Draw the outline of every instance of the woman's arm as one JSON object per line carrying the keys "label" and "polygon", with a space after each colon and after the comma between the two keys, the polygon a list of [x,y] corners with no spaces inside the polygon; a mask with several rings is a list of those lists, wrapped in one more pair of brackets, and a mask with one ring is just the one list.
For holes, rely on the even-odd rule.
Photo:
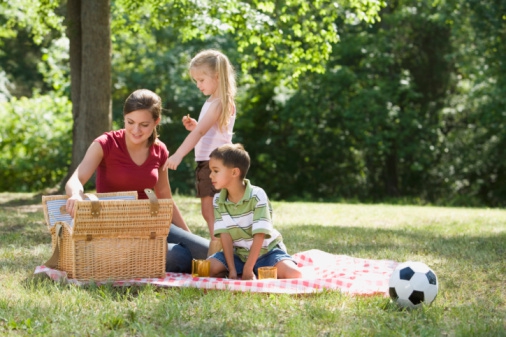
{"label": "woman's arm", "polygon": [[100,163],[103,157],[103,151],[101,145],[94,141],[89,147],[83,159],[70,178],[67,182],[65,187],[66,193],[69,197],[66,204],[66,211],[73,216],[74,206],[75,200],[84,200],[84,188],[83,186],[91,177]]}
{"label": "woman's arm", "polygon": [[159,199],[173,199],[173,206],[172,223],[186,231],[191,232],[191,231],[185,222],[172,196],[168,175],[168,171],[164,170],[161,167],[158,171],[159,175],[158,181],[155,187],[155,193]]}
{"label": "woman's arm", "polygon": [[203,135],[205,135],[212,126],[214,124],[217,122],[221,112],[222,107],[221,102],[217,101],[217,103],[211,105],[208,111],[202,119],[190,133],[183,142],[177,150],[166,162],[163,167],[164,171],[168,168],[176,170],[178,166],[181,162],[184,157],[194,148]]}

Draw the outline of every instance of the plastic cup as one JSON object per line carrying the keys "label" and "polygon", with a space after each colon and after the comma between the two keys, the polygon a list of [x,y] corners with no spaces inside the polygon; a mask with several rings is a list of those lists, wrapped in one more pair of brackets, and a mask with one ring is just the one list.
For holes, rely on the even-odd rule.
{"label": "plastic cup", "polygon": [[258,279],[277,279],[277,268],[275,267],[259,267],[258,270]]}
{"label": "plastic cup", "polygon": [[210,275],[210,262],[209,260],[205,260],[193,259],[192,262],[192,277],[209,277]]}

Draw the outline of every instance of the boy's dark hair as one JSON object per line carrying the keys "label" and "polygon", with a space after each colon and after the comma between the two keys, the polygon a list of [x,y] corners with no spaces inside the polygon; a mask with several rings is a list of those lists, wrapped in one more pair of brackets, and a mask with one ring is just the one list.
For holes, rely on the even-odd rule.
{"label": "boy's dark hair", "polygon": [[238,144],[226,144],[219,147],[212,151],[210,155],[210,158],[222,160],[224,166],[231,168],[239,168],[240,172],[240,178],[243,179],[245,178],[250,166],[250,158],[248,152],[244,148],[242,144],[236,143]]}

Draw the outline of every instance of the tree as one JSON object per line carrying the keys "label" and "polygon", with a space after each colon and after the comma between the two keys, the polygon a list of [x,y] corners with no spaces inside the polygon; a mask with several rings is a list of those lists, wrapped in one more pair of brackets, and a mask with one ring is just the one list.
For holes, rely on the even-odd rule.
{"label": "tree", "polygon": [[[197,7],[194,1],[185,0],[173,1],[154,0],[142,2],[126,0],[116,0],[114,4],[115,24],[113,29],[144,29],[176,27],[180,30],[183,40],[198,38],[203,39],[212,34],[234,33],[240,51],[244,53],[242,67],[245,73],[252,67],[258,67],[262,64],[272,64],[279,70],[292,75],[287,78],[296,80],[300,74],[309,71],[323,72],[325,62],[330,52],[330,43],[337,42],[338,36],[334,22],[337,15],[345,15],[348,9],[340,7],[334,1],[322,0],[310,2],[299,0],[287,1],[283,6],[277,6],[273,1],[257,1],[245,2],[232,0],[224,1],[202,1]],[[71,173],[83,157],[88,146],[95,137],[111,127],[110,72],[111,68],[110,13],[108,0],[67,0],[67,23],[70,42],[70,57],[74,127],[72,164],[69,171]],[[358,20],[374,21],[382,3],[374,0],[350,1],[349,5]],[[146,26],[140,27],[139,22],[144,22]]]}
{"label": "tree", "polygon": [[111,44],[110,21],[110,5],[109,0],[67,0],[67,33],[70,42],[71,98],[73,105],[72,111],[74,123],[73,128],[73,140],[72,161],[66,181],[68,179],[84,156],[89,145],[97,136],[111,129],[112,112],[111,107]]}

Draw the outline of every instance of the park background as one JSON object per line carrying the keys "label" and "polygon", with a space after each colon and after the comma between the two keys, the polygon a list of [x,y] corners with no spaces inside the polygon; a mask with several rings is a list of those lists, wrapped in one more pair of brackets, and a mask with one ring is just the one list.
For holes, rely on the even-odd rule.
{"label": "park background", "polygon": [[[148,0],[0,0],[0,335],[78,336],[506,336],[505,249],[505,136],[506,0],[389,1],[361,0],[326,1]],[[81,287],[36,277],[33,270],[52,255],[50,238],[41,207],[41,194],[56,193],[93,139],[105,131],[122,127],[121,107],[129,92],[141,87],[156,91],[165,102],[161,138],[173,152],[187,135],[179,120],[188,113],[196,118],[204,99],[187,75],[187,63],[199,50],[212,47],[225,51],[237,69],[239,85],[238,110],[234,141],[244,143],[254,160],[249,177],[267,191],[272,200],[276,227],[283,235],[290,253],[313,249],[360,258],[401,261],[422,261],[435,270],[440,285],[438,297],[431,305],[412,311],[402,311],[386,296],[350,296],[337,290],[298,296],[177,288],[90,286]],[[178,206],[194,234],[208,235],[198,199],[193,196],[193,154],[170,176]]]}
{"label": "park background", "polygon": [[[122,104],[129,93],[138,88],[149,88],[162,96],[164,111],[160,138],[173,153],[188,134],[179,120],[187,113],[196,118],[205,99],[189,78],[187,68],[188,59],[204,48],[218,48],[228,55],[238,74],[237,119],[233,141],[243,143],[253,159],[249,177],[275,200],[394,202],[441,205],[501,207],[506,204],[506,135],[504,131],[506,110],[506,1],[449,0],[349,1],[142,1],[84,1],[18,0],[0,3],[0,191],[37,192],[61,188],[69,170],[74,168],[93,139],[103,132],[122,127]],[[174,192],[185,195],[193,194],[193,156],[191,152],[170,178]],[[73,22],[83,22],[77,40],[72,30]],[[80,43],[78,52],[71,44]],[[83,7],[76,14],[76,3]]]}

